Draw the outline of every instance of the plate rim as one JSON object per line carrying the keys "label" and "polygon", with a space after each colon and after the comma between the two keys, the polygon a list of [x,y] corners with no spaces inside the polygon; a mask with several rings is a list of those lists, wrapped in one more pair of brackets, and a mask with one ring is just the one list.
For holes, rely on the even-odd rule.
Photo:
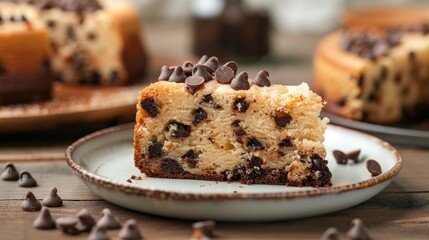
{"label": "plate rim", "polygon": [[107,136],[112,133],[134,128],[135,123],[129,123],[100,130],[85,136],[77,140],[67,147],[65,152],[66,162],[74,173],[84,180],[89,182],[99,187],[107,188],[129,194],[161,200],[175,200],[190,201],[213,200],[274,200],[291,199],[309,197],[314,197],[331,194],[336,194],[369,188],[387,181],[398,175],[403,165],[403,160],[401,155],[397,149],[387,142],[368,134],[342,127],[329,124],[329,128],[335,128],[349,131],[367,138],[384,148],[393,153],[396,161],[395,165],[387,171],[379,175],[366,180],[344,185],[330,187],[326,187],[307,189],[301,191],[285,192],[255,193],[197,193],[182,191],[171,191],[146,188],[129,183],[116,180],[101,176],[87,170],[75,162],[72,157],[73,152],[86,143],[94,139]]}

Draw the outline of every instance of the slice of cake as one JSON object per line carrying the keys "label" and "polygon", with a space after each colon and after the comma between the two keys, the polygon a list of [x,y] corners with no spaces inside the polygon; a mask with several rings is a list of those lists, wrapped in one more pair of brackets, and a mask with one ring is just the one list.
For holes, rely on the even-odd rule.
{"label": "slice of cake", "polygon": [[323,143],[323,135],[328,119],[318,118],[324,101],[309,89],[305,83],[298,86],[271,85],[267,71],[262,71],[251,81],[246,72],[237,73],[237,63],[229,62],[219,68],[216,57],[209,58],[203,57],[195,66],[188,61],[181,66],[171,67],[164,66],[157,82],[152,84],[141,91],[137,106],[136,124],[134,133],[135,155],[135,165],[148,176],[153,177],[214,180],[219,181],[237,181],[247,184],[277,184],[282,185],[324,187],[331,185],[331,174],[328,168]]}

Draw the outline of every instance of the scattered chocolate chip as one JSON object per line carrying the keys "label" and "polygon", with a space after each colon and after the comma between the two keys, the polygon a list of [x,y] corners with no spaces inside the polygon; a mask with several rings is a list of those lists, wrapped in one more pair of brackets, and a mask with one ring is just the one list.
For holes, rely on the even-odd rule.
{"label": "scattered chocolate chip", "polygon": [[171,158],[166,157],[162,159],[161,166],[162,169],[169,172],[173,174],[178,174],[182,172],[183,172],[183,168],[176,160]]}
{"label": "scattered chocolate chip", "polygon": [[263,71],[259,71],[256,77],[253,79],[252,84],[255,84],[261,87],[267,87],[271,86],[271,83],[268,77],[269,77],[269,72],[266,70],[261,70]]}
{"label": "scattered chocolate chip", "polygon": [[399,84],[400,83],[402,78],[401,73],[396,73],[394,77],[395,83]]}
{"label": "scattered chocolate chip", "polygon": [[219,62],[217,57],[213,56],[209,58],[203,65],[204,65],[209,68],[206,69],[211,73],[209,74],[213,74],[218,67],[218,62]]}
{"label": "scattered chocolate chip", "polygon": [[333,227],[329,228],[325,231],[321,237],[321,239],[319,240],[337,240],[339,237],[338,229]]}
{"label": "scattered chocolate chip", "polygon": [[362,75],[359,75],[357,83],[360,88],[363,88],[364,84],[365,77],[364,74],[360,74]]}
{"label": "scattered chocolate chip", "polygon": [[[90,74],[89,79],[89,83],[96,85],[100,83],[101,81],[101,77],[100,73],[96,71],[92,71]],[[82,68],[84,67],[79,67]]]}
{"label": "scattered chocolate chip", "polygon": [[292,147],[293,145],[292,141],[288,138],[285,138],[281,140],[279,144],[279,147]]}
{"label": "scattered chocolate chip", "polygon": [[279,112],[275,118],[275,122],[277,126],[282,127],[284,127],[289,124],[292,120],[292,118],[290,114],[283,112]]}
{"label": "scattered chocolate chip", "polygon": [[37,186],[37,182],[28,171],[22,171],[19,176],[18,185],[21,187],[28,188],[35,187]]}
{"label": "scattered chocolate chip", "polygon": [[183,68],[180,66],[176,66],[173,72],[169,78],[168,81],[170,82],[183,83],[187,77],[185,73],[184,72]]}
{"label": "scattered chocolate chip", "polygon": [[41,210],[41,211],[37,218],[34,220],[33,225],[35,228],[45,230],[51,229],[55,229],[56,228],[56,224],[54,219],[52,217],[48,208],[44,207]]}
{"label": "scattered chocolate chip", "polygon": [[163,143],[161,142],[153,142],[149,145],[148,150],[149,154],[149,158],[156,158],[161,157],[161,156],[163,153]]}
{"label": "scattered chocolate chip", "polygon": [[110,210],[111,209],[106,208],[102,210],[102,216],[95,226],[98,226],[99,228],[112,229],[117,229],[121,228],[121,226],[118,219],[114,216]]}
{"label": "scattered chocolate chip", "polygon": [[250,87],[250,85],[248,81],[248,74],[245,72],[240,72],[231,82],[231,88],[233,88],[235,90],[248,90]]}
{"label": "scattered chocolate chip", "polygon": [[52,188],[50,192],[42,201],[43,206],[52,207],[60,207],[64,204],[63,203],[62,199],[58,196],[57,192],[57,188]]}
{"label": "scattered chocolate chip", "polygon": [[27,23],[28,21],[27,17],[25,15],[21,15],[21,19],[19,19],[23,22]]}
{"label": "scattered chocolate chip", "polygon": [[249,106],[249,104],[246,100],[242,98],[239,98],[235,100],[233,104],[233,108],[235,111],[242,112],[246,112]]}
{"label": "scattered chocolate chip", "polygon": [[96,222],[93,217],[88,210],[84,209],[83,209],[78,213],[77,217],[79,221],[77,228],[80,232],[90,232],[95,225],[96,225]]}
{"label": "scattered chocolate chip", "polygon": [[238,68],[238,64],[234,61],[230,61],[226,63],[222,66],[227,66],[231,68],[233,70],[234,74],[234,76],[237,72]]}
{"label": "scattered chocolate chip", "polygon": [[53,20],[48,20],[46,24],[47,24],[47,25],[50,29],[54,29],[56,26],[56,22]]}
{"label": "scattered chocolate chip", "polygon": [[87,33],[87,39],[90,41],[94,41],[97,37],[98,36],[94,33],[92,32],[88,32],[90,33]]}
{"label": "scattered chocolate chip", "polygon": [[5,181],[17,181],[19,178],[19,174],[15,166],[11,163],[7,163],[4,169],[6,169],[2,172],[1,177],[1,179]]}
{"label": "scattered chocolate chip", "polygon": [[214,100],[211,94],[207,94],[206,96],[205,94],[202,98],[201,102],[208,103],[213,103],[214,101]]}
{"label": "scattered chocolate chip", "polygon": [[129,179],[127,179],[126,182],[131,183],[133,182]]}
{"label": "scattered chocolate chip", "polygon": [[193,110],[192,112],[193,118],[193,122],[192,122],[194,125],[197,124],[202,121],[206,119],[207,117],[207,113],[203,108],[199,107],[199,108]]}
{"label": "scattered chocolate chip", "polygon": [[57,219],[56,220],[56,225],[60,228],[63,233],[71,235],[75,235],[79,234],[79,230],[76,227],[78,220],[76,217],[61,217]]}
{"label": "scattered chocolate chip", "polygon": [[342,96],[344,97],[340,97],[340,99],[338,101],[338,105],[342,107],[346,105],[347,100],[347,96]]}
{"label": "scattered chocolate chip", "polygon": [[202,221],[193,223],[192,225],[192,229],[194,230],[198,230],[202,232],[205,236],[212,237],[214,236],[214,232],[215,226],[216,225],[215,221],[211,220],[206,220],[208,221]]}
{"label": "scattered chocolate chip", "polygon": [[382,173],[382,171],[381,167],[378,162],[372,159],[370,159],[366,161],[366,166],[368,170],[374,178],[374,176],[377,176]]}
{"label": "scattered chocolate chip", "polygon": [[21,205],[22,210],[30,212],[40,211],[42,206],[41,205],[38,200],[37,200],[32,192],[27,192],[25,199]]}
{"label": "scattered chocolate chip", "polygon": [[203,65],[199,64],[197,65],[195,65],[192,70],[193,76],[198,76],[202,77],[205,81],[206,82],[213,79],[212,75],[209,72],[207,67]]}
{"label": "scattered chocolate chip", "polygon": [[332,174],[327,166],[328,161],[325,160],[320,157],[321,156],[316,155],[312,155],[311,158],[312,164],[311,171],[314,172],[319,172],[319,176],[320,175],[318,179],[317,186],[322,186],[322,187],[328,184],[329,184]]}
{"label": "scattered chocolate chip", "polygon": [[[231,125],[233,129],[233,131],[236,137],[240,138],[241,137],[245,135],[246,135],[246,131],[244,130],[240,124],[241,122],[240,120],[236,120],[234,121],[233,121]],[[240,142],[242,143],[241,139]]]}
{"label": "scattered chocolate chip", "polygon": [[204,82],[204,78],[200,76],[191,76],[187,78],[186,78],[185,82],[187,86],[189,91],[193,94],[194,93],[202,86]]}
{"label": "scattered chocolate chip", "polygon": [[348,159],[349,157],[343,152],[339,150],[333,150],[333,154],[335,159],[338,164],[347,164]]}
{"label": "scattered chocolate chip", "polygon": [[198,64],[203,64],[208,60],[208,56],[207,55],[203,55],[197,63]]}
{"label": "scattered chocolate chip", "polygon": [[231,82],[235,75],[234,70],[227,66],[220,66],[215,72],[215,76],[218,82],[225,84]]}
{"label": "scattered chocolate chip", "polygon": [[119,238],[122,240],[139,240],[143,239],[143,237],[140,231],[137,223],[136,220],[132,219],[128,219],[130,220],[127,220],[122,228],[119,233]]}
{"label": "scattered chocolate chip", "polygon": [[165,64],[163,67],[162,65],[160,76],[159,74],[158,81],[168,81],[173,72],[174,71],[167,66]]}
{"label": "scattered chocolate chip", "polygon": [[264,147],[260,141],[254,137],[253,137],[249,139],[246,145],[248,145],[246,146],[253,150],[260,150],[264,148]]}
{"label": "scattered chocolate chip", "polygon": [[185,73],[188,77],[191,76],[193,71],[192,72],[194,65],[191,63],[193,62],[187,61],[183,63],[182,66],[183,69]]}
{"label": "scattered chocolate chip", "polygon": [[141,107],[146,111],[149,116],[154,117],[159,113],[159,108],[156,104],[154,99],[152,98],[147,98],[149,99],[144,99],[141,103]]}
{"label": "scattered chocolate chip", "polygon": [[110,73],[110,83],[112,83],[112,84],[117,82],[119,78],[119,72],[116,70],[112,70]]}
{"label": "scattered chocolate chip", "polygon": [[190,135],[191,131],[191,126],[181,123],[175,120],[172,120],[168,122],[166,129],[167,131],[171,132],[171,136],[177,138],[183,137],[187,137]]}
{"label": "scattered chocolate chip", "polygon": [[66,31],[66,36],[67,36],[69,40],[74,41],[76,40],[76,36],[75,31],[72,25],[68,25],[70,26],[67,26]]}
{"label": "scattered chocolate chip", "polygon": [[362,150],[357,149],[359,150],[350,151],[352,152],[347,153],[347,157],[352,160],[355,162],[353,163],[357,163],[359,162],[359,158],[360,152]]}
{"label": "scattered chocolate chip", "polygon": [[102,227],[96,225],[96,226],[93,227],[88,237],[88,240],[110,240],[110,237],[108,236],[106,228]]}
{"label": "scattered chocolate chip", "polygon": [[9,21],[14,22],[15,21],[15,17],[14,16],[10,16],[9,19]]}
{"label": "scattered chocolate chip", "polygon": [[197,154],[192,150],[188,150],[182,157],[182,159],[186,162],[188,166],[193,168],[197,166],[196,165],[198,161],[198,154]]}
{"label": "scattered chocolate chip", "polygon": [[369,240],[370,238],[367,232],[361,219],[355,218],[357,219],[353,219],[351,223],[351,227],[347,233],[347,237],[353,240]]}

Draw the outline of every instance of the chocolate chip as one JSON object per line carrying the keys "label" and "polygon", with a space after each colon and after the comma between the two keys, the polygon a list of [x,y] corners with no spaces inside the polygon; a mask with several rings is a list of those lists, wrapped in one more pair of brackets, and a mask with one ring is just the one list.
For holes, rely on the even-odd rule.
{"label": "chocolate chip", "polygon": [[97,37],[98,36],[94,33],[92,32],[88,32],[90,33],[87,33],[87,39],[90,41],[94,41]]}
{"label": "chocolate chip", "polygon": [[268,77],[269,77],[269,72],[266,70],[261,70],[263,71],[259,71],[256,77],[253,79],[252,84],[259,85],[257,86],[263,87],[267,87],[271,86],[271,83]]}
{"label": "chocolate chip", "polygon": [[202,65],[206,65],[204,66],[208,67],[207,69],[212,75],[214,72],[218,67],[218,62],[219,62],[217,57],[211,56],[213,57],[211,57]]}
{"label": "chocolate chip", "polygon": [[189,91],[193,94],[194,93],[202,86],[204,82],[204,78],[200,76],[191,76],[186,78],[185,82]]}
{"label": "chocolate chip", "polygon": [[162,65],[160,76],[159,74],[158,80],[161,81],[168,81],[173,72],[174,71],[167,66],[165,64],[163,67]]}
{"label": "chocolate chip", "polygon": [[188,150],[182,157],[182,159],[186,162],[188,166],[193,168],[197,166],[196,165],[198,161],[198,154],[197,154],[192,150]]}
{"label": "chocolate chip", "polygon": [[191,63],[193,62],[187,61],[183,63],[182,66],[183,69],[185,73],[188,77],[192,75],[193,66],[195,66]]}
{"label": "chocolate chip", "polygon": [[246,135],[246,131],[244,130],[240,124],[241,122],[240,120],[237,120],[233,121],[231,125],[234,133],[236,136],[237,137],[241,137],[245,135]]}
{"label": "chocolate chip", "polygon": [[312,165],[311,170],[313,173],[318,172],[319,172],[318,183],[317,181],[317,186],[322,186],[322,187],[328,184],[329,184],[332,174],[327,166],[327,164],[328,162],[317,155],[312,155],[311,157]]}
{"label": "chocolate chip", "polygon": [[163,157],[161,164],[161,168],[166,171],[171,173],[172,174],[179,174],[183,172],[184,171],[182,166],[174,159],[166,157],[164,159]]}
{"label": "chocolate chip", "polygon": [[347,96],[344,96],[340,98],[338,102],[338,105],[342,107],[346,105],[347,100]]}
{"label": "chocolate chip", "polygon": [[68,27],[67,25],[66,32],[66,36],[67,36],[69,40],[74,41],[76,40],[76,34],[74,29],[73,26],[69,25]]}
{"label": "chocolate chip", "polygon": [[246,145],[248,145],[246,146],[253,150],[262,150],[264,147],[262,143],[257,139],[254,137],[253,137],[249,139]]}
{"label": "chocolate chip", "polygon": [[79,222],[77,226],[77,229],[81,232],[90,232],[92,229],[96,224],[96,222],[93,217],[88,210],[84,209],[82,209],[77,215]]}
{"label": "chocolate chip", "polygon": [[27,17],[25,15],[21,15],[21,19],[19,19],[23,22],[27,23],[28,21]]}
{"label": "chocolate chip", "polygon": [[15,17],[14,16],[10,16],[9,21],[14,22],[15,21]]}
{"label": "chocolate chip", "polygon": [[96,85],[100,83],[101,81],[101,76],[99,72],[95,71],[91,71],[89,78],[89,82],[92,84]]}
{"label": "chocolate chip", "polygon": [[230,61],[226,63],[222,66],[227,66],[231,68],[233,70],[234,74],[234,76],[237,72],[238,68],[238,64],[234,61]]}
{"label": "chocolate chip", "polygon": [[275,118],[274,120],[275,120],[276,125],[280,127],[284,127],[289,124],[292,120],[292,118],[290,114],[283,112],[279,112]]}
{"label": "chocolate chip", "polygon": [[208,56],[207,55],[203,55],[197,63],[198,64],[203,64],[208,60]]}
{"label": "chocolate chip", "polygon": [[102,216],[98,222],[97,222],[96,226],[107,229],[117,229],[121,228],[121,226],[118,219],[114,216],[113,215],[109,208],[104,208],[102,211]]}
{"label": "chocolate chip", "polygon": [[37,200],[32,192],[27,192],[25,199],[21,205],[22,210],[30,212],[40,211],[42,206],[41,205],[38,200]]}
{"label": "chocolate chip", "polygon": [[349,157],[343,152],[339,150],[333,150],[333,154],[335,159],[338,164],[347,164],[348,159]]}
{"label": "chocolate chip", "polygon": [[149,116],[154,117],[159,113],[159,108],[156,104],[154,99],[152,98],[147,98],[149,99],[144,99],[141,103],[141,107],[146,111]]}
{"label": "chocolate chip", "polygon": [[240,72],[231,82],[231,88],[233,88],[235,90],[248,90],[250,87],[250,85],[248,81],[248,74],[245,72]]}
{"label": "chocolate chip", "polygon": [[53,20],[48,20],[47,22],[47,26],[52,29],[54,29],[56,26],[56,22]]}
{"label": "chocolate chip", "polygon": [[215,76],[218,82],[226,84],[227,83],[231,82],[235,75],[234,71],[229,67],[227,66],[220,66],[215,72]]}
{"label": "chocolate chip", "polygon": [[361,74],[360,76],[359,74],[358,81],[357,83],[360,88],[363,88],[364,84],[365,77],[364,74]]}
{"label": "chocolate chip", "polygon": [[62,199],[58,196],[57,192],[57,188],[52,188],[50,192],[42,201],[43,206],[52,207],[60,207],[64,204],[63,203]]}
{"label": "chocolate chip", "polygon": [[211,220],[206,220],[208,221],[202,221],[193,223],[192,225],[192,229],[194,230],[198,230],[202,232],[205,235],[209,237],[213,237],[214,235],[215,225],[216,225],[215,221]]}
{"label": "chocolate chip", "polygon": [[34,220],[33,225],[35,228],[45,230],[51,229],[55,229],[56,228],[56,224],[54,219],[52,217],[48,208],[44,207],[41,210],[41,211],[37,218]]}
{"label": "chocolate chip", "polygon": [[400,73],[396,73],[394,77],[395,83],[399,84],[401,81],[402,77]]}
{"label": "chocolate chip", "polygon": [[337,240],[339,238],[339,234],[337,228],[331,227],[332,228],[328,228],[323,234],[320,239],[321,240]]}
{"label": "chocolate chip", "polygon": [[279,147],[292,147],[293,145],[292,141],[288,138],[285,138],[281,140],[279,144]]}
{"label": "chocolate chip", "polygon": [[183,68],[180,66],[176,66],[173,72],[169,78],[168,81],[170,82],[183,83],[187,77],[185,73],[184,72]]}
{"label": "chocolate chip", "polygon": [[369,240],[370,238],[366,230],[365,229],[363,222],[360,219],[356,218],[357,219],[353,219],[351,223],[351,227],[348,231],[347,233],[347,237],[353,240]]}
{"label": "chocolate chip", "polygon": [[347,157],[352,160],[355,162],[353,163],[357,163],[359,162],[359,158],[360,152],[362,150],[357,149],[359,150],[350,151],[352,152],[347,153]]}
{"label": "chocolate chip", "polygon": [[233,104],[233,108],[235,111],[242,112],[246,112],[249,106],[249,104],[246,100],[242,98],[239,98],[235,100]]}
{"label": "chocolate chip", "polygon": [[416,58],[416,53],[414,51],[410,51],[408,54],[409,61],[411,62],[415,62]]}
{"label": "chocolate chip", "polygon": [[108,236],[106,228],[102,227],[96,225],[96,226],[93,227],[88,237],[88,240],[110,240],[110,237]]}
{"label": "chocolate chip", "polygon": [[167,131],[171,132],[171,136],[175,138],[187,137],[190,136],[191,130],[191,126],[181,123],[175,120],[172,120],[168,122],[166,129]]}
{"label": "chocolate chip", "polygon": [[194,125],[206,119],[207,117],[207,113],[203,108],[199,107],[199,108],[193,110],[192,112],[193,118],[193,122],[192,122]]}
{"label": "chocolate chip", "polygon": [[377,176],[382,173],[382,171],[381,167],[378,162],[372,159],[370,159],[366,161],[366,166],[368,170],[374,178],[374,176]]}
{"label": "chocolate chip", "polygon": [[57,219],[56,220],[56,225],[60,228],[63,233],[71,235],[75,235],[79,234],[79,230],[76,227],[78,220],[76,217],[61,217]]}
{"label": "chocolate chip", "polygon": [[119,72],[116,70],[112,70],[110,73],[110,83],[116,83],[118,81],[119,77]]}
{"label": "chocolate chip", "polygon": [[5,181],[17,181],[19,178],[19,174],[15,166],[11,163],[7,163],[4,170],[1,175],[1,179]]}
{"label": "chocolate chip", "polygon": [[143,239],[143,236],[140,231],[137,223],[136,220],[132,219],[128,219],[130,220],[127,220],[122,228],[119,233],[119,238],[122,240],[139,240]]}
{"label": "chocolate chip", "polygon": [[149,145],[148,150],[149,154],[149,158],[156,158],[161,157],[161,156],[163,153],[163,143],[161,142],[153,142]]}
{"label": "chocolate chip", "polygon": [[20,187],[29,188],[35,187],[37,186],[37,182],[28,171],[22,171],[19,176],[18,184]]}
{"label": "chocolate chip", "polygon": [[195,65],[192,70],[193,76],[199,76],[203,78],[206,82],[213,79],[212,75],[211,75],[207,69],[209,69],[205,66],[200,64],[196,65]]}
{"label": "chocolate chip", "polygon": [[205,103],[213,103],[214,101],[214,100],[211,94],[208,94],[203,96],[201,101]]}

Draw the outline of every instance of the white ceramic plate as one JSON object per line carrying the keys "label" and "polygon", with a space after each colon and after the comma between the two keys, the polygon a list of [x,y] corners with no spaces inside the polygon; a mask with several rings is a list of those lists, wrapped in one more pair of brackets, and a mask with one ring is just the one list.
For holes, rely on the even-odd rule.
{"label": "white ceramic plate", "polygon": [[[385,188],[399,172],[402,166],[402,159],[400,155],[391,145],[376,138],[365,134],[339,127],[333,126],[328,127],[325,136],[325,145],[328,153],[329,167],[333,175],[333,186],[328,188],[305,188],[268,185],[246,185],[234,183],[194,180],[185,180],[150,178],[145,177],[134,167],[133,152],[133,130],[131,125],[122,125],[97,132],[80,139],[68,148],[66,152],[67,162],[74,174],[80,178],[93,193],[108,201],[124,207],[151,214],[187,219],[211,219],[223,221],[266,221],[299,218],[320,215],[351,207],[361,203],[371,198]],[[347,151],[358,149],[362,149],[361,157],[376,159],[381,165],[383,173],[373,178],[366,168],[364,162],[358,164],[338,165],[333,158],[332,149]],[[134,180],[130,183],[126,182],[132,175],[143,176],[143,180]]]}

